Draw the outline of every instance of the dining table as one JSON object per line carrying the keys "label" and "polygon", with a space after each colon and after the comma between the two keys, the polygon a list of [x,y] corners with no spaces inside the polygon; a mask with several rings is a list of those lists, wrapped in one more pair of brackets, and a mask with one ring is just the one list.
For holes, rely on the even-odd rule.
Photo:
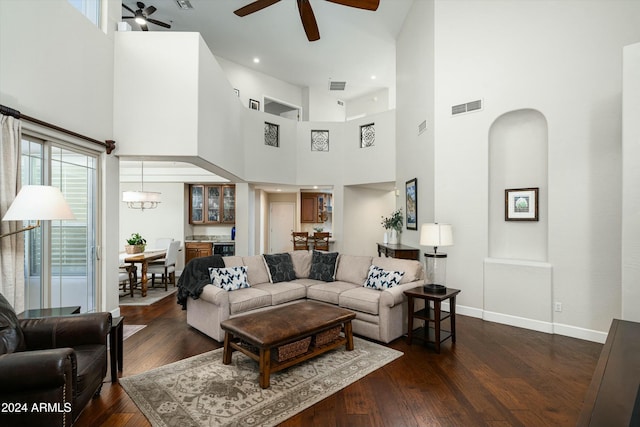
{"label": "dining table", "polygon": [[120,258],[122,262],[134,265],[137,263],[141,264],[141,293],[142,297],[146,297],[147,293],[147,284],[148,280],[147,275],[147,270],[149,262],[164,258],[166,255],[167,250],[151,250],[140,253],[132,254],[120,254]]}

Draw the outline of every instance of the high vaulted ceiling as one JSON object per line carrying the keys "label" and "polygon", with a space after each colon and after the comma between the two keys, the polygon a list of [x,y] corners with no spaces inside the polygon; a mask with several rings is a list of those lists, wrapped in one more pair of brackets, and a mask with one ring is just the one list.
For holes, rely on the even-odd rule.
{"label": "high vaulted ceiling", "polygon": [[[170,30],[149,23],[149,31],[192,31],[200,33],[211,50],[215,55],[298,86],[327,88],[330,80],[347,82],[346,90],[330,92],[338,99],[347,100],[395,85],[395,40],[402,26],[413,0],[381,0],[377,12],[362,10],[322,0],[310,0],[320,32],[320,41],[308,42],[301,23],[296,0],[283,0],[264,9],[244,17],[235,16],[234,11],[253,2],[253,0],[190,0],[193,10],[181,10],[176,0],[147,0],[145,6],[154,6],[157,10],[150,18],[172,24]],[[124,4],[134,10],[138,9],[134,0],[123,0]],[[135,31],[140,27],[131,19],[127,19]],[[123,16],[131,15],[123,7]],[[255,57],[261,58],[259,64],[253,62]]]}

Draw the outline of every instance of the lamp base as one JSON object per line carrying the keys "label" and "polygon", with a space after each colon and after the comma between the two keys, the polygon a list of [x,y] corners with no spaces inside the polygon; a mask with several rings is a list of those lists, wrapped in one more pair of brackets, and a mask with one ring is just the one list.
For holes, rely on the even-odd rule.
{"label": "lamp base", "polygon": [[447,290],[446,286],[437,284],[428,284],[423,286],[423,290],[426,292],[440,294],[445,294]]}

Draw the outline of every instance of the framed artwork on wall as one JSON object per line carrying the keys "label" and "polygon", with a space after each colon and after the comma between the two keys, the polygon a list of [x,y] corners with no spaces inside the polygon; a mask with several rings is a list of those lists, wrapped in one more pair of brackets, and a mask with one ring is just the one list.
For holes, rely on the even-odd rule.
{"label": "framed artwork on wall", "polygon": [[249,108],[255,110],[260,110],[260,102],[256,100],[252,99],[250,99],[249,102]]}
{"label": "framed artwork on wall", "polygon": [[240,93],[239,89],[235,88],[234,87],[234,92],[238,98],[239,96],[240,98]]}
{"label": "framed artwork on wall", "polygon": [[406,182],[406,228],[409,230],[417,230],[417,178],[414,178]]}
{"label": "framed artwork on wall", "polygon": [[311,130],[311,151],[329,151],[329,130]]}
{"label": "framed artwork on wall", "polygon": [[279,147],[279,125],[267,122],[264,122],[265,126],[265,145],[275,147]]}
{"label": "framed artwork on wall", "polygon": [[538,196],[539,188],[522,188],[518,189],[505,189],[505,221],[538,221]]}
{"label": "framed artwork on wall", "polygon": [[375,123],[371,123],[369,124],[360,126],[360,148],[366,148],[374,146],[375,140]]}

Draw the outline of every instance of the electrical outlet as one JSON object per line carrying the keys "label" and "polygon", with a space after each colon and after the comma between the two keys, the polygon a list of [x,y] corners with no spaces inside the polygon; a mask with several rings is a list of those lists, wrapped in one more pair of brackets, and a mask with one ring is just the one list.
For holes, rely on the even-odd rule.
{"label": "electrical outlet", "polygon": [[555,311],[558,312],[562,312],[562,303],[560,302],[555,302]]}

